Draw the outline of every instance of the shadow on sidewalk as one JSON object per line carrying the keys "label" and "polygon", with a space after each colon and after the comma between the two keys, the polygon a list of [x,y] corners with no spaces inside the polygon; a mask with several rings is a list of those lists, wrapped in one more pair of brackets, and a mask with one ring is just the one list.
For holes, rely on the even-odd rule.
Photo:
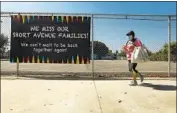
{"label": "shadow on sidewalk", "polygon": [[177,87],[173,85],[163,85],[155,84],[157,85],[150,83],[143,83],[139,86],[148,87],[150,87],[156,90],[170,91],[176,91],[176,89]]}

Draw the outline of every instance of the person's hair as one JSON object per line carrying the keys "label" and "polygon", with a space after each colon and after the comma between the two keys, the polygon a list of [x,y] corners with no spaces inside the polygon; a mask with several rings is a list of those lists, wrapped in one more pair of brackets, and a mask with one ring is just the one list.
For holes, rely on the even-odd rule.
{"label": "person's hair", "polygon": [[126,34],[128,36],[133,35],[131,36],[135,37],[135,35],[134,31],[131,31]]}

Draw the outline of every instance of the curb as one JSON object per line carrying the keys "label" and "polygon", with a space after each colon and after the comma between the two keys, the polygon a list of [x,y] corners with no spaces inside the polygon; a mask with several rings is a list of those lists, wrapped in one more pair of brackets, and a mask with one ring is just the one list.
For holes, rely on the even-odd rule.
{"label": "curb", "polygon": [[[19,77],[29,77],[27,76],[34,77],[50,77],[54,78],[59,77],[92,77],[93,72],[44,72],[40,71],[42,72],[26,71],[20,71],[19,73]],[[131,77],[131,73],[129,72],[94,72],[94,77],[97,78],[101,77],[104,78],[121,77]],[[150,77],[167,78],[171,77],[175,78],[176,77],[176,73],[174,73],[174,72],[169,75],[171,76],[168,76],[168,72],[140,72],[146,77]],[[1,74],[1,76],[10,76],[17,75],[17,72],[15,71],[2,71]]]}

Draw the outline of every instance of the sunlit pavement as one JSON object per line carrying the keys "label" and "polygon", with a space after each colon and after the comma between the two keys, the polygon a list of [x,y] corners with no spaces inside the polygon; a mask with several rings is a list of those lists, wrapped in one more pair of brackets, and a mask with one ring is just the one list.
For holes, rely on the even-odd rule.
{"label": "sunlit pavement", "polygon": [[152,80],[144,81],[145,83],[141,85],[137,86],[130,86],[128,85],[130,81],[126,80],[106,81],[101,80],[97,81],[87,80],[83,81],[83,80],[37,80],[1,80],[1,112],[4,113],[176,113],[176,81],[170,80]]}

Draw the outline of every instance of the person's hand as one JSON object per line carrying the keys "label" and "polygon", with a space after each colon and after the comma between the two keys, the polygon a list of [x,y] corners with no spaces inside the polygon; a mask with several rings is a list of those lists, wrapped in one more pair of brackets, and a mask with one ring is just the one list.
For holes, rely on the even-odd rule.
{"label": "person's hand", "polygon": [[133,52],[134,48],[135,47],[132,47],[128,48],[129,53],[130,52]]}
{"label": "person's hand", "polygon": [[122,47],[123,52],[124,51],[125,51],[126,46],[124,44]]}

